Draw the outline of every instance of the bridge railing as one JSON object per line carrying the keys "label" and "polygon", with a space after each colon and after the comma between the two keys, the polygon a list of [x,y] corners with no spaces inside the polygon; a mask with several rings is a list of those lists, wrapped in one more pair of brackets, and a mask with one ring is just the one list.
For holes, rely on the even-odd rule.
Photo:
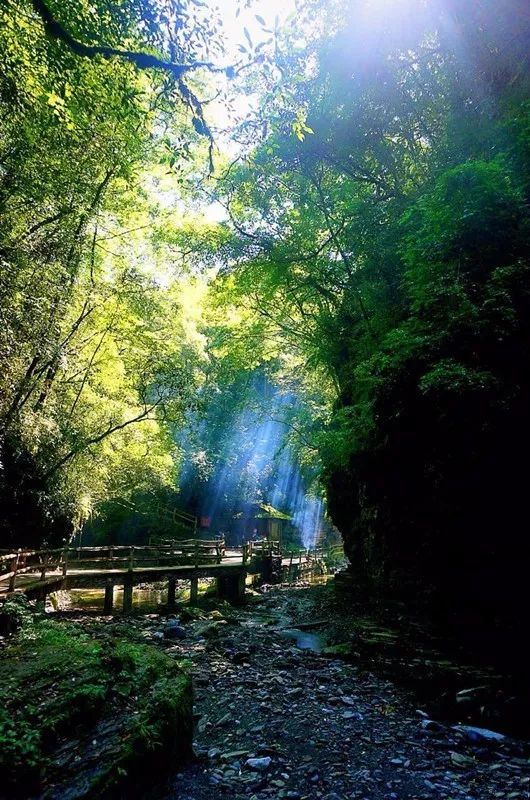
{"label": "bridge railing", "polygon": [[0,551],[0,581],[7,582],[9,591],[15,591],[17,576],[35,574],[42,582],[48,577],[66,577],[69,570],[82,570],[98,572],[115,570],[120,572],[151,567],[169,567],[188,566],[202,567],[229,562],[248,564],[254,559],[275,558],[289,558],[289,568],[340,558],[343,553],[341,546],[328,548],[320,547],[309,550],[301,550],[282,553],[279,543],[265,539],[247,542],[242,548],[226,548],[225,539],[219,538],[210,540],[197,539],[167,540],[163,543],[144,545],[116,545],[75,547],[71,545],[62,548],[35,550]]}
{"label": "bridge railing", "polygon": [[272,541],[265,539],[260,539],[262,540],[249,541],[245,544],[243,550],[246,546],[248,558],[257,557],[268,557],[276,555],[281,555],[281,551],[280,542]]}
{"label": "bridge railing", "polygon": [[0,580],[9,580],[9,590],[14,591],[17,576],[34,573],[40,575],[40,579],[44,581],[48,572],[55,572],[62,568],[64,573],[64,548],[56,548],[58,549],[26,550],[19,549],[10,553],[4,551],[0,553]]}
{"label": "bridge railing", "polygon": [[131,569],[145,567],[162,566],[199,565],[217,563],[221,563],[225,552],[224,540],[205,540],[189,539],[172,541],[164,544],[99,546],[77,548],[73,547],[66,548],[65,555],[68,560],[68,566],[73,569],[89,569],[93,568],[120,569],[126,568]]}
{"label": "bridge railing", "polygon": [[207,540],[187,539],[167,544],[145,545],[86,546],[82,547],[69,546],[61,548],[34,550],[0,551],[0,581],[9,581],[9,591],[15,591],[17,576],[37,574],[42,581],[51,576],[66,576],[69,570],[119,570],[158,566],[162,567],[187,565],[202,566],[221,563],[225,555],[225,539]]}

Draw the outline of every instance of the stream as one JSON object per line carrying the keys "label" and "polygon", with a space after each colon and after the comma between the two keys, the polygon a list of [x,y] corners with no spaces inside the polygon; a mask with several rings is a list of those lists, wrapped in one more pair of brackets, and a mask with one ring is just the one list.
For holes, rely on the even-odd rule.
{"label": "stream", "polygon": [[[469,662],[461,648],[439,638],[414,620],[398,621],[392,625],[362,608],[352,606],[350,597],[333,590],[333,582],[319,577],[316,581],[299,583],[293,586],[271,587],[261,595],[254,592],[249,597],[254,602],[244,612],[246,629],[274,631],[287,646],[340,659],[355,666],[360,670],[374,673],[391,680],[411,693],[430,716],[440,721],[459,722],[493,728],[507,734],[530,738],[530,694],[526,677],[501,674],[490,664]],[[75,616],[80,613],[101,615],[103,602],[103,589],[80,589],[57,592],[49,601],[48,610]],[[134,615],[146,615],[158,612],[166,613],[166,587],[148,585],[135,588],[133,599]],[[206,603],[215,604],[211,582],[205,581],[200,588],[200,595]],[[189,585],[184,580],[177,588],[177,603],[187,604],[189,597]],[[122,591],[115,588],[115,607],[120,608]],[[270,607],[270,614],[263,615],[263,605]]]}
{"label": "stream", "polygon": [[[299,584],[266,587],[248,593],[248,603],[238,608],[204,595],[199,610],[182,605],[171,613],[161,604],[163,589],[139,589],[135,613],[126,619],[144,640],[190,666],[194,688],[194,761],[152,776],[151,788],[138,796],[130,786],[125,796],[142,800],[396,800],[503,800],[528,800],[530,784],[530,743],[498,733],[491,741],[469,725],[515,733],[512,716],[499,714],[498,677],[491,669],[466,664],[445,653],[429,635],[413,625],[390,625],[337,592],[334,581],[319,585]],[[124,626],[124,616],[102,617],[100,597],[87,592],[62,598],[64,610],[55,612],[88,628],[104,624],[108,635]],[[178,618],[179,637],[170,634]],[[511,696],[505,678],[505,698]]]}

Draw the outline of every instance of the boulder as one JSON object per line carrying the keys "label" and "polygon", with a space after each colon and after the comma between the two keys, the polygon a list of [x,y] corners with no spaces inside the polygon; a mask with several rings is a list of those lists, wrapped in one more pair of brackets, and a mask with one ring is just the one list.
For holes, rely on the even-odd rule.
{"label": "boulder", "polygon": [[180,623],[175,620],[171,620],[164,627],[163,632],[164,638],[168,639],[177,640],[182,640],[187,637],[187,633],[184,627]]}

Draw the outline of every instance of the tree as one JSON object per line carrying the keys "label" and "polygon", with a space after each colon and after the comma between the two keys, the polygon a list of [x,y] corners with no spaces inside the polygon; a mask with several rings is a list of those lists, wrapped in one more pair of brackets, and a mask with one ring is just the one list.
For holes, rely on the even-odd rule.
{"label": "tree", "polygon": [[339,2],[314,7],[327,36],[309,43],[304,57],[295,48],[284,64],[285,80],[280,92],[264,94],[262,139],[228,169],[218,191],[232,232],[218,286],[228,308],[240,300],[284,349],[296,355],[314,383],[325,371],[331,402],[329,422],[316,438],[332,518],[341,529],[358,580],[378,590],[412,596],[435,590],[450,603],[471,603],[492,614],[478,587],[501,573],[506,607],[513,615],[524,583],[519,566],[528,556],[518,528],[525,507],[519,464],[528,448],[529,427],[522,409],[527,404],[528,192],[528,15],[520,2],[480,5],[409,3],[410,26],[385,13],[360,18],[355,4]]}
{"label": "tree", "polygon": [[[1,314],[0,437],[3,465],[0,488],[3,504],[2,537],[10,543],[37,543],[43,536],[58,539],[70,533],[73,525],[121,483],[123,492],[145,487],[147,481],[170,483],[177,458],[168,428],[181,414],[193,385],[194,358],[200,361],[197,345],[187,340],[180,315],[178,286],[173,287],[167,297],[150,273],[157,258],[154,235],[156,207],[146,174],[171,169],[171,163],[190,158],[190,148],[208,133],[194,82],[187,76],[188,68],[217,69],[202,56],[223,57],[218,23],[193,4],[126,3],[118,8],[103,2],[89,8],[73,5],[68,8],[36,1],[4,3],[0,12],[0,45],[3,55],[0,88],[2,119],[0,126],[0,302]],[[162,61],[187,64],[180,70],[159,65]],[[141,458],[151,452],[148,468]],[[178,178],[170,176],[176,192]]]}

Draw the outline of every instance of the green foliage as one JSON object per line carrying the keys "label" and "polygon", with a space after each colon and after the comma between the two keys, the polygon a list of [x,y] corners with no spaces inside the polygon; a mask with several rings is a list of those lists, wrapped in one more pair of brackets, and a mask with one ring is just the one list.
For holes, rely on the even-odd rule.
{"label": "green foliage", "polygon": [[491,162],[474,160],[448,170],[439,177],[432,191],[427,193],[403,215],[404,233],[403,256],[407,268],[406,277],[414,308],[421,312],[440,300],[440,293],[450,292],[453,284],[469,287],[470,282],[484,280],[487,270],[500,266],[499,258],[509,265],[520,250],[526,216],[523,190],[511,172],[505,158],[499,157]]}
{"label": "green foliage", "polygon": [[[260,323],[267,342],[276,341],[281,371],[287,366],[320,396],[323,407],[313,431],[333,520],[341,529],[359,579],[404,593],[407,584],[442,587],[447,576],[463,595],[479,598],[481,581],[493,580],[496,564],[502,564],[505,576],[528,556],[517,534],[525,493],[517,466],[528,446],[530,431],[524,408],[528,403],[529,211],[530,190],[528,20],[518,3],[442,5],[411,2],[398,7],[406,23],[386,8],[360,18],[356,4],[339,0],[332,3],[311,3],[316,39],[308,37],[305,65],[294,41],[281,93],[264,92],[261,115],[268,123],[260,141],[252,143],[245,161],[227,171],[219,189],[234,224],[217,290],[217,304],[231,310],[238,302],[247,316],[240,331],[251,345],[253,325]],[[298,136],[292,121],[298,107],[312,134]],[[494,537],[511,525],[510,545],[504,551]],[[515,607],[516,588],[510,580],[504,602]],[[245,342],[227,348],[237,361]],[[447,27],[446,11],[456,23]]]}
{"label": "green foliage", "polygon": [[135,632],[124,627],[121,638],[94,638],[79,626],[37,618],[27,620],[17,638],[5,648],[0,659],[1,708],[0,717],[0,773],[4,785],[16,786],[21,797],[29,787],[34,791],[42,780],[54,777],[56,752],[63,735],[76,736],[82,741],[97,727],[110,720],[122,719],[119,735],[119,745],[112,750],[113,758],[101,762],[94,794],[113,784],[134,767],[136,756],[172,751],[180,758],[186,753],[191,741],[191,695],[189,678],[176,663],[159,650],[143,643]]}
{"label": "green foliage", "polygon": [[[0,10],[0,47],[4,56],[0,76],[0,359],[0,430],[4,469],[0,477],[1,537],[18,543],[25,530],[66,538],[96,507],[171,494],[183,451],[173,443],[192,415],[201,416],[207,431],[195,468],[206,475],[226,457],[218,433],[235,423],[248,395],[249,377],[258,373],[300,398],[289,417],[289,443],[303,467],[322,472],[334,521],[344,530],[350,554],[366,577],[400,586],[399,569],[424,576],[455,564],[459,545],[467,561],[479,549],[488,575],[495,560],[495,526],[515,528],[524,492],[514,464],[530,442],[528,425],[529,277],[530,118],[528,57],[529,21],[519,1],[379,4],[363,16],[355,0],[307,0],[285,30],[270,30],[271,42],[255,43],[247,29],[239,52],[264,67],[250,73],[246,87],[258,108],[233,131],[238,153],[220,160],[214,183],[204,185],[196,155],[210,128],[197,97],[209,81],[189,77],[208,50],[221,55],[220,22],[202,3],[106,2],[48,9],[59,22],[52,30],[40,3],[16,0]],[[193,67],[189,72],[160,67],[161,58]],[[211,222],[212,199],[226,211],[220,223]],[[196,209],[206,195],[209,212],[203,220]],[[493,509],[484,510],[483,497],[496,497]],[[184,202],[191,213],[174,215]],[[127,57],[115,50],[135,47]]]}
{"label": "green foliage", "polygon": [[42,5],[21,0],[1,6],[0,15],[0,46],[3,56],[0,71],[0,363],[0,445],[3,468],[0,475],[0,536],[5,546],[66,539],[104,500],[173,485],[179,459],[171,435],[191,400],[200,371],[202,343],[183,307],[191,281],[178,284],[173,276],[170,215],[159,208],[155,185],[166,181],[167,191],[177,192],[178,178],[164,174],[164,155],[171,149],[174,166],[189,163],[196,169],[192,148],[198,139],[189,117],[203,114],[193,93],[183,77],[100,51],[90,54],[71,46],[72,36],[89,47],[102,45],[190,63],[203,60],[204,37],[220,49],[218,21],[193,3],[170,7],[158,2],[62,6],[52,3],[49,11],[70,35],[70,40],[43,25]]}

